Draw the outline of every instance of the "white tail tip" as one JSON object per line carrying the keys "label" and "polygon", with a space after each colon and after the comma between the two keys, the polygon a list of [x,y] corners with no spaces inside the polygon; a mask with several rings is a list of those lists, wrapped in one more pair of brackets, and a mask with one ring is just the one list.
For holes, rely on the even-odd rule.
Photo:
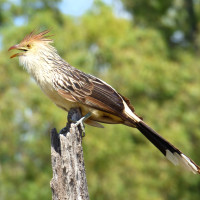
{"label": "white tail tip", "polygon": [[176,152],[173,153],[168,150],[166,150],[166,158],[170,161],[175,165],[180,165],[184,167],[186,169],[193,172],[195,174],[200,173],[200,169],[196,166],[192,160],[183,154],[179,154]]}

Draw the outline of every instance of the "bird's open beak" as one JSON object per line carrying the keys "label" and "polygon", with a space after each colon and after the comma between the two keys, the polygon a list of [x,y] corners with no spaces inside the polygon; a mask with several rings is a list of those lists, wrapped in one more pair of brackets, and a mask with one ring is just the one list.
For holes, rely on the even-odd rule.
{"label": "bird's open beak", "polygon": [[18,49],[19,47],[18,43],[17,45],[12,46],[7,50],[9,51],[14,49]]}
{"label": "bird's open beak", "polygon": [[[8,50],[8,51],[13,50],[15,49],[20,50],[26,51],[27,50],[19,46],[21,45],[17,44],[17,45],[11,46]],[[22,53],[24,52],[19,52],[21,53],[17,53],[9,57],[12,58],[17,57],[24,54]]]}

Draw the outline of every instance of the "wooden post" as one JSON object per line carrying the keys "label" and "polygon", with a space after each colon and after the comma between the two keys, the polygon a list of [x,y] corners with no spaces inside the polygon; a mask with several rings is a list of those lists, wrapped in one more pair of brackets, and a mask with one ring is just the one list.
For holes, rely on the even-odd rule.
{"label": "wooden post", "polygon": [[50,184],[52,191],[52,200],[89,200],[89,197],[86,177],[82,145],[82,132],[81,128],[73,123],[69,123],[71,122],[78,121],[81,117],[81,113],[79,109],[71,109],[68,114],[68,122],[66,127],[60,131],[60,134],[58,134],[55,128],[51,131],[51,158],[53,173],[53,177]]}

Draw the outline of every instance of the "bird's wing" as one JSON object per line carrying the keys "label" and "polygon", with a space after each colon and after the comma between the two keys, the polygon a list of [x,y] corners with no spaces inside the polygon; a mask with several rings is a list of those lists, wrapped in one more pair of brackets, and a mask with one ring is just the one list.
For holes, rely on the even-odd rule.
{"label": "bird's wing", "polygon": [[[135,110],[131,106],[129,100],[122,96],[118,93],[110,86],[101,80],[95,77],[88,75],[77,70],[73,68],[69,69],[60,71],[59,74],[60,78],[55,78],[54,86],[60,95],[70,101],[79,102],[86,105],[118,116],[127,117],[123,115],[125,109],[125,104],[133,111]],[[194,173],[200,173],[200,167],[194,163],[191,159],[183,154],[180,150],[175,147],[156,132],[147,125],[141,120],[135,121],[131,118],[127,119],[131,121],[129,122],[134,124],[137,129],[153,144],[166,156],[166,158],[176,165],[181,164],[186,168]],[[97,125],[92,123],[96,121],[92,120],[90,125]]]}
{"label": "bird's wing", "polygon": [[56,69],[60,71],[59,72],[54,74],[59,74],[59,76],[54,78],[54,87],[58,92],[61,96],[70,101],[82,103],[83,104],[94,108],[100,110],[108,112],[114,114],[121,114],[124,109],[124,101],[128,103],[128,100],[123,98],[120,94],[115,91],[112,87],[101,80],[91,75],[86,74],[74,68],[70,67]]}

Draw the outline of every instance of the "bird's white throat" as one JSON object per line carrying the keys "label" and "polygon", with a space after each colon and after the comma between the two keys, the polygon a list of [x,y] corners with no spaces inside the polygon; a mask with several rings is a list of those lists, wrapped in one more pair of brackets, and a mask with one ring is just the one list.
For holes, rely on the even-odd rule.
{"label": "bird's white throat", "polygon": [[19,62],[36,81],[39,85],[46,81],[50,79],[52,75],[52,71],[54,67],[55,63],[54,65],[53,60],[60,59],[60,57],[57,53],[55,49],[55,48],[50,45],[40,45],[38,49],[40,49],[38,51],[34,51],[34,49],[24,53],[24,55],[20,56],[19,57]]}

